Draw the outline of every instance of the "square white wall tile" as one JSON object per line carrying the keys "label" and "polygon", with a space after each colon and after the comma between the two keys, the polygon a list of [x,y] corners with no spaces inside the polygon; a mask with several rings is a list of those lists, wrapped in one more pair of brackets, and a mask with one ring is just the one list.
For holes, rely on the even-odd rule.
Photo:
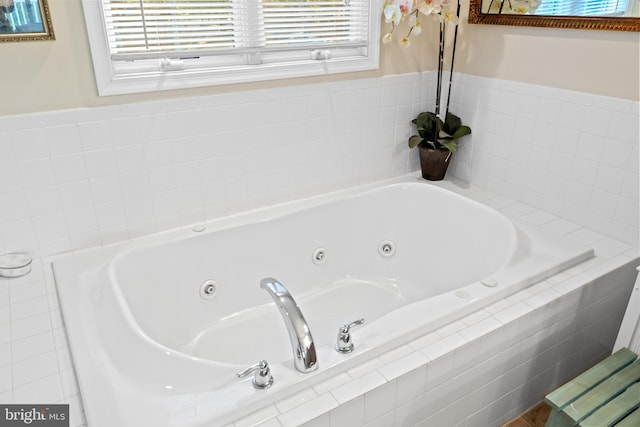
{"label": "square white wall tile", "polygon": [[[330,422],[329,423],[330,426],[360,426],[365,424],[365,398],[368,396],[361,396],[341,405],[329,413]],[[304,427],[311,427],[311,423],[307,423]]]}
{"label": "square white wall tile", "polygon": [[392,410],[396,407],[396,395],[397,385],[396,381],[391,381],[373,390],[365,395],[364,410],[365,408],[365,422],[369,422],[379,417]]}
{"label": "square white wall tile", "polygon": [[374,371],[336,388],[332,390],[330,394],[341,404],[349,401],[352,399],[357,397],[386,383],[385,378],[378,372]]}
{"label": "square white wall tile", "polygon": [[[14,362],[12,365],[13,379],[14,387],[22,386],[45,378],[50,377],[58,372],[58,364],[55,352],[51,351],[25,360]],[[56,380],[58,378],[55,374]]]}
{"label": "square white wall tile", "polygon": [[64,125],[45,128],[46,139],[48,146],[50,155],[54,156],[78,153],[81,151],[81,141],[79,132],[75,124]]}
{"label": "square white wall tile", "polygon": [[13,156],[16,161],[25,161],[44,158],[48,158],[50,156],[45,134],[43,130],[39,128],[34,128],[32,129],[24,129],[19,131],[7,133],[8,139],[3,139],[4,151],[7,151],[9,143],[13,148]]}
{"label": "square white wall tile", "polygon": [[295,427],[312,420],[315,418],[327,413],[338,406],[338,403],[331,394],[327,393],[327,394],[322,395],[312,401],[303,404],[277,417],[283,427]]}
{"label": "square white wall tile", "polygon": [[60,380],[58,374],[45,377],[21,386],[14,387],[13,396],[15,402],[58,402],[64,397]]}

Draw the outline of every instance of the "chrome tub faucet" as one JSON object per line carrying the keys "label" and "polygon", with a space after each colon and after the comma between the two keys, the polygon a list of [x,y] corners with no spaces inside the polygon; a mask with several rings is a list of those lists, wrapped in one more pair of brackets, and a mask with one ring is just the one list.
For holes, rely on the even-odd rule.
{"label": "chrome tub faucet", "polygon": [[279,310],[287,329],[292,347],[294,363],[296,370],[302,373],[308,373],[318,368],[315,345],[308,325],[301,311],[293,298],[286,288],[274,278],[266,278],[261,280],[260,287],[266,290],[274,300]]}

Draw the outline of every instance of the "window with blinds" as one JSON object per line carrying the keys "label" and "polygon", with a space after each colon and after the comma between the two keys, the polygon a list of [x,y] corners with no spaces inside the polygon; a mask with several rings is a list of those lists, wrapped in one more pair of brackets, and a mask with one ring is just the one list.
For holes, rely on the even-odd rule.
{"label": "window with blinds", "polygon": [[536,15],[573,16],[623,16],[627,8],[628,0],[542,0],[536,11]]}
{"label": "window with blinds", "polygon": [[[110,89],[102,88],[101,94],[110,94],[115,86],[128,86],[122,82],[136,80],[140,90],[130,88],[118,93],[127,93],[146,90],[140,87],[145,85],[151,90],[212,84],[220,84],[361,70],[378,68],[379,18],[369,0],[83,0],[94,62],[106,62],[108,66],[101,73],[111,75]],[[100,91],[100,73],[96,71]],[[161,87],[158,86],[158,77],[162,78]],[[105,58],[96,60],[97,55]]]}

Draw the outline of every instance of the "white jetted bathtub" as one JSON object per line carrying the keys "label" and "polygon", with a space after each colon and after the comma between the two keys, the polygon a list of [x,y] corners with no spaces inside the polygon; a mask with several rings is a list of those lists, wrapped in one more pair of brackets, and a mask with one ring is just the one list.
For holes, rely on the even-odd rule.
{"label": "white jetted bathtub", "polygon": [[[204,232],[180,230],[55,260],[54,272],[89,426],[221,425],[364,362],[592,256],[592,251],[514,224],[498,212],[479,203],[415,178],[404,178],[390,184],[343,191],[212,222]],[[299,373],[294,367],[294,354],[284,319],[270,294],[259,285],[264,278],[276,278],[296,301],[312,336],[315,354],[311,373]],[[262,390],[252,388],[251,375],[240,380],[235,374],[260,360],[267,360],[274,379],[273,387]],[[339,326],[362,318],[365,322],[350,330],[354,351],[344,355],[335,350]]]}

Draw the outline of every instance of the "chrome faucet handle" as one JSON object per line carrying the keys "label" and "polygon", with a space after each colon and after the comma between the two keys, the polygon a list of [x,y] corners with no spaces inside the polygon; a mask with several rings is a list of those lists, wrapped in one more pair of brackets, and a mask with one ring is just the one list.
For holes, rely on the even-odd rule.
{"label": "chrome faucet handle", "polygon": [[336,351],[343,353],[349,353],[353,351],[354,345],[351,339],[350,329],[355,326],[360,325],[364,323],[364,319],[362,318],[348,324],[342,325],[339,329],[337,337],[337,342],[335,346]]}
{"label": "chrome faucet handle", "polygon": [[239,378],[243,378],[247,376],[253,372],[255,372],[254,378],[252,381],[254,388],[259,389],[265,389],[271,387],[274,381],[272,376],[270,372],[270,369],[266,360],[260,360],[255,364],[236,374]]}

